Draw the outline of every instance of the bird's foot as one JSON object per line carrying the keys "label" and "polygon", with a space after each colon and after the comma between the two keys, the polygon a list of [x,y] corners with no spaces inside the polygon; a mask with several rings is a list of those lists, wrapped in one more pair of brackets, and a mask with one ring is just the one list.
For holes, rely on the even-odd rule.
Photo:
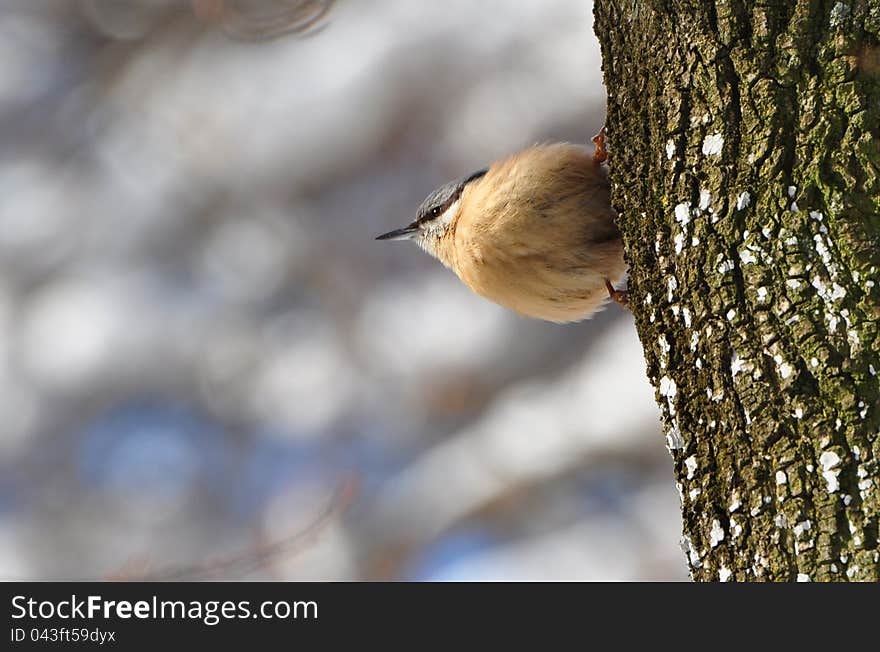
{"label": "bird's foot", "polygon": [[628,292],[624,290],[616,290],[610,282],[606,278],[605,285],[608,291],[610,299],[622,306],[629,307]]}
{"label": "bird's foot", "polygon": [[595,146],[595,151],[593,157],[596,162],[599,163],[605,162],[608,158],[608,153],[605,144],[606,128],[603,126],[599,133],[591,139]]}

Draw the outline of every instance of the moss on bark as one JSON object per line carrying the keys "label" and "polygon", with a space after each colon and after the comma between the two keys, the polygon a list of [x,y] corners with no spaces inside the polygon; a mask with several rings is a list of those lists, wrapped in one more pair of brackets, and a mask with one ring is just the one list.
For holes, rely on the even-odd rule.
{"label": "moss on bark", "polygon": [[880,1],[833,2],[810,0],[761,6],[739,0],[712,2],[595,0],[595,14],[607,89],[612,193],[631,270],[630,297],[647,362],[647,373],[656,387],[682,498],[685,549],[695,580],[880,580],[878,521],[880,511],[880,107]]}

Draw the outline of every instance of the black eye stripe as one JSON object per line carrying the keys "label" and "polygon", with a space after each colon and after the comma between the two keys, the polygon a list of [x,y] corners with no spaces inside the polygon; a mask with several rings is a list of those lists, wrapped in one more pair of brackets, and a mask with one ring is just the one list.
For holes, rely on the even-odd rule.
{"label": "black eye stripe", "polygon": [[486,174],[487,170],[485,169],[476,172],[465,178],[445,184],[433,192],[423,203],[418,212],[417,224],[432,220],[440,216],[459,199],[466,185],[480,178]]}
{"label": "black eye stripe", "polygon": [[444,212],[448,209],[452,202],[441,205],[435,206],[428,210],[424,216],[417,220],[417,223],[423,223],[434,219],[440,216]]}

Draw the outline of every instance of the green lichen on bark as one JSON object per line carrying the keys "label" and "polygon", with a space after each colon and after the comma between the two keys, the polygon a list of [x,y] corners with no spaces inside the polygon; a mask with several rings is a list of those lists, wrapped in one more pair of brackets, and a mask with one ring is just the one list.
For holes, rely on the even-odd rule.
{"label": "green lichen on bark", "polygon": [[880,511],[880,125],[880,0],[777,3],[595,0],[596,31],[601,44],[608,97],[607,129],[611,148],[612,193],[631,269],[630,296],[651,379],[656,387],[682,498],[684,546],[695,580],[879,580],[878,518]]}

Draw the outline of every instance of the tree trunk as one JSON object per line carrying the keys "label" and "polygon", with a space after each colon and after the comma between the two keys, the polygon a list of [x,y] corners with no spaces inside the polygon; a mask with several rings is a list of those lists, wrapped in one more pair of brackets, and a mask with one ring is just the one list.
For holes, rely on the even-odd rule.
{"label": "tree trunk", "polygon": [[880,344],[880,0],[769,2],[765,7],[743,0],[709,1],[595,0],[595,13],[608,95],[607,123],[613,195],[630,267],[630,299],[647,362],[647,374],[656,388],[682,500],[685,552],[696,580],[879,580],[878,519],[880,512]]}

